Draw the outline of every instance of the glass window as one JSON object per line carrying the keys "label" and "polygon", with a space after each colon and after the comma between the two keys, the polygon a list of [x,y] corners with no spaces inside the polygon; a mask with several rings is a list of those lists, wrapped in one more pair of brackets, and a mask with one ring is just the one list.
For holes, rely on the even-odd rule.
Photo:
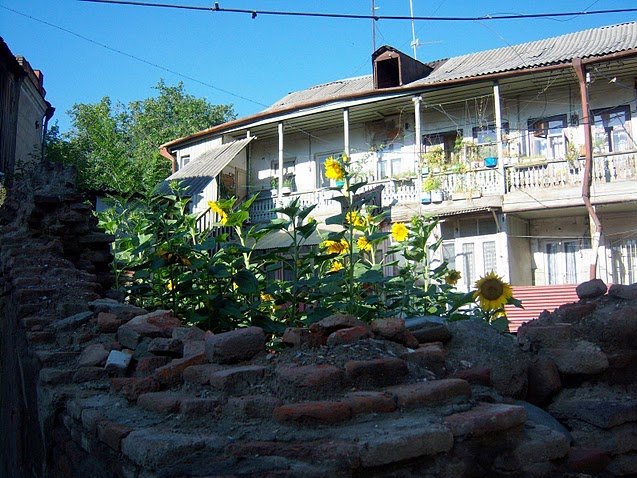
{"label": "glass window", "polygon": [[[496,124],[491,124],[487,125],[473,128],[473,136],[477,145],[495,145],[497,140],[496,129]],[[509,126],[506,122],[502,124],[502,134],[509,134]]]}
{"label": "glass window", "polygon": [[443,261],[447,261],[449,269],[456,269],[455,243],[451,241],[448,242],[443,242],[442,249]]}
{"label": "glass window", "polygon": [[565,154],[565,145],[564,130],[567,125],[567,117],[565,114],[539,119],[532,119],[528,121],[529,141],[529,147],[530,155],[535,156],[542,156],[549,159],[554,159],[563,158]]}
{"label": "glass window", "polygon": [[463,274],[464,281],[467,286],[470,287],[472,286],[476,279],[475,266],[474,247],[474,243],[466,243],[462,245],[462,257],[464,269]]}
{"label": "glass window", "polygon": [[379,160],[377,163],[377,175],[378,179],[385,179],[389,177],[388,166],[387,161],[385,160]]}
{"label": "glass window", "polygon": [[558,246],[557,243],[546,243],[547,267],[547,285],[553,285],[558,284],[557,259]]}
{"label": "glass window", "polygon": [[497,271],[496,249],[496,245],[495,241],[487,241],[482,243],[483,253],[483,259],[484,273],[494,272]]}
{"label": "glass window", "polygon": [[329,153],[323,153],[315,155],[315,159],[318,164],[318,169],[317,188],[325,188],[331,186],[330,179],[325,176],[325,160],[330,157],[339,158],[342,156],[342,152],[333,152]]}
{"label": "glass window", "polygon": [[628,285],[637,282],[637,239],[625,239],[616,242],[611,245],[611,253],[612,279],[613,283]]}
{"label": "glass window", "polygon": [[634,143],[629,132],[630,130],[630,109],[628,105],[618,107],[598,110],[593,110],[593,123],[592,128],[594,153],[620,152],[634,149]]}

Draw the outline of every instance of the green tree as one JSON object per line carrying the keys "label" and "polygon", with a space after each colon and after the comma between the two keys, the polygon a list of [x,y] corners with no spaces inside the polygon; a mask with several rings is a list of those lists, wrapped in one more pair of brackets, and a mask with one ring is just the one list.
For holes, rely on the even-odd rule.
{"label": "green tree", "polygon": [[110,98],[106,97],[94,104],[75,104],[69,112],[72,120],[72,128],[69,133],[62,135],[54,124],[47,137],[47,158],[76,166],[80,186],[85,189],[106,191],[126,195],[136,192],[151,192],[158,183],[170,174],[170,162],[159,154],[160,145],[173,139],[191,134],[235,118],[232,105],[213,105],[186,92],[183,83],[171,86],[160,80],[154,88],[158,92],[156,96],[124,104],[118,103],[114,105]]}

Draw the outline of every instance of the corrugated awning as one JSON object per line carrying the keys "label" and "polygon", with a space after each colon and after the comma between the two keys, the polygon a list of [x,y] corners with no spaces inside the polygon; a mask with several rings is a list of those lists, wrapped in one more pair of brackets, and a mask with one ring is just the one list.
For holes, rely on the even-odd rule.
{"label": "corrugated awning", "polygon": [[[289,235],[282,231],[278,231],[267,235],[257,244],[257,250],[264,250],[291,246],[292,240]],[[339,225],[331,225],[319,224],[316,231],[302,244],[305,246],[310,246],[320,244],[327,236],[331,232],[339,232],[343,230],[343,227]]]}
{"label": "corrugated awning", "polygon": [[157,187],[157,193],[162,194],[167,194],[171,192],[169,185],[172,181],[178,181],[186,190],[186,195],[193,195],[202,191],[255,137],[250,137],[228,143],[209,149],[197,157],[181,169],[170,176]]}

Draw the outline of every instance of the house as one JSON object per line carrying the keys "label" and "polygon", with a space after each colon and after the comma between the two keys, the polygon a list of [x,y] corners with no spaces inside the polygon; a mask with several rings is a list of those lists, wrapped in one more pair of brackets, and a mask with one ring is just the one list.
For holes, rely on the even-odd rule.
{"label": "house", "polygon": [[16,169],[26,167],[30,161],[41,160],[44,135],[47,124],[55,110],[45,99],[46,93],[43,86],[44,78],[41,71],[33,69],[24,57],[14,55],[1,37],[0,40],[0,94],[2,98],[2,105],[0,113],[0,174],[9,184]]}
{"label": "house", "polygon": [[[571,300],[576,284],[595,276],[609,283],[637,283],[637,123],[637,22],[633,22],[582,31],[543,40],[424,63],[386,45],[372,54],[373,75],[334,81],[289,94],[265,110],[164,144],[162,152],[175,163],[177,171],[170,179],[191,178],[195,210],[205,213],[207,200],[226,194],[259,194],[251,213],[253,222],[271,219],[273,207],[297,197],[304,205],[317,205],[313,215],[318,219],[332,215],[338,207],[322,166],[326,157],[346,153],[372,187],[382,185],[382,205],[388,209],[392,221],[406,221],[415,214],[428,214],[439,217],[444,259],[463,274],[461,288],[470,289],[477,278],[492,270],[507,279],[532,307],[515,318],[526,321],[539,311]],[[293,189],[288,195],[282,187],[285,178]]]}

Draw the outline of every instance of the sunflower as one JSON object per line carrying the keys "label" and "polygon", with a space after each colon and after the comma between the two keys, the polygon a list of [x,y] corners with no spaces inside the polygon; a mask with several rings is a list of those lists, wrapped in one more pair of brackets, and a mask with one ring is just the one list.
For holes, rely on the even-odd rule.
{"label": "sunflower", "polygon": [[369,241],[365,236],[362,236],[357,239],[357,244],[360,250],[362,251],[371,252],[372,250],[372,245]]}
{"label": "sunflower", "polygon": [[325,170],[325,176],[330,179],[337,180],[342,180],[345,175],[345,171],[341,163],[337,160],[332,157],[330,157],[325,160],[324,164]]}
{"label": "sunflower", "polygon": [[270,302],[274,301],[274,299],[272,295],[264,292],[261,292],[260,295],[261,300],[265,302]]}
{"label": "sunflower", "polygon": [[450,285],[455,286],[461,278],[461,274],[460,271],[455,270],[451,269],[453,270],[449,270],[445,277],[445,280],[446,284]]}
{"label": "sunflower", "polygon": [[356,227],[364,227],[366,224],[366,219],[357,211],[349,211],[351,212],[347,212],[345,217],[347,222],[355,226]]}
{"label": "sunflower", "polygon": [[327,240],[322,243],[322,247],[327,248],[327,252],[330,254],[336,253],[335,254],[347,253],[349,250],[349,244],[344,238],[339,241]]}
{"label": "sunflower", "polygon": [[475,284],[476,290],[473,295],[474,300],[479,300],[480,306],[483,310],[494,310],[499,309],[505,305],[512,296],[512,289],[510,285],[502,280],[502,278],[492,271],[485,276],[479,279]]}
{"label": "sunflower", "polygon": [[407,228],[404,223],[393,223],[391,230],[391,234],[393,238],[396,242],[400,242],[404,241],[407,237],[409,232]]}
{"label": "sunflower", "polygon": [[171,280],[169,280],[167,284],[167,290],[170,291],[174,290],[175,288],[174,282]]}
{"label": "sunflower", "polygon": [[219,217],[220,218],[220,222],[222,225],[227,223],[228,218],[228,216],[227,212],[222,209],[217,202],[213,201],[208,201],[208,205],[212,211],[216,213]]}
{"label": "sunflower", "polygon": [[344,267],[342,263],[342,262],[335,260],[331,262],[331,267],[329,271],[330,272],[336,272],[343,269]]}

